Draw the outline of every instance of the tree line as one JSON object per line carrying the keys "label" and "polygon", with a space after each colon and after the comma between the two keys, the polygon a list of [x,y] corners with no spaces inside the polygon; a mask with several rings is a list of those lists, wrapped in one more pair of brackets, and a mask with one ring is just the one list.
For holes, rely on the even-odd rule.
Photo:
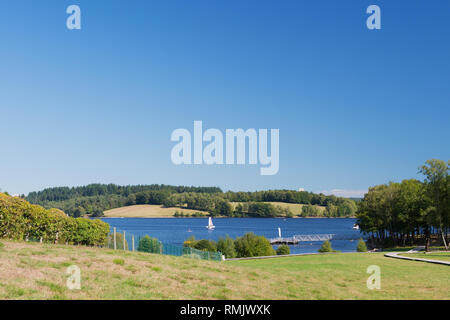
{"label": "tree line", "polygon": [[[250,192],[223,192],[219,187],[195,187],[160,185],[119,186],[112,184],[107,185],[101,184],[92,184],[84,187],[63,187],[51,188],[36,192],[31,192],[25,199],[34,204],[42,205],[46,208],[59,208],[71,216],[76,217],[87,215],[94,217],[102,216],[104,211],[125,206],[144,204],[162,205],[166,207],[180,207],[207,212],[212,216],[243,217],[293,217],[292,212],[287,208],[264,202],[280,202],[302,204],[308,205],[302,212],[301,216],[325,216],[330,217],[353,216],[356,211],[356,206],[353,200],[320,194],[316,194],[304,191],[282,190],[274,190]],[[325,213],[318,209],[315,205],[327,207]],[[234,207],[235,202],[239,203]]]}
{"label": "tree line", "polygon": [[191,192],[206,193],[218,193],[223,191],[219,188],[215,187],[176,186],[166,185],[162,184],[142,185],[135,185],[121,186],[113,184],[91,184],[86,186],[72,187],[59,187],[49,188],[36,192],[31,192],[26,196],[26,200],[34,204],[39,204],[45,202],[49,202],[62,201],[76,198],[109,195],[117,195],[126,197],[129,195],[144,191],[165,190],[177,193]]}
{"label": "tree line", "polygon": [[424,177],[423,181],[412,179],[404,180],[400,183],[392,182],[371,187],[358,206],[357,222],[363,232],[370,235],[369,244],[373,246],[389,247],[424,244],[428,252],[431,244],[442,245],[448,249],[448,240],[450,228],[450,182],[449,171],[450,161],[446,162],[442,160],[432,159],[419,167],[419,171]]}

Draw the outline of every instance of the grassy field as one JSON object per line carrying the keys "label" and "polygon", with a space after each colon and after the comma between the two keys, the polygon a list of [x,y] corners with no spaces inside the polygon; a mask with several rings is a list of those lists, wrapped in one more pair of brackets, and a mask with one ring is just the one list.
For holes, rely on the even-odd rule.
{"label": "grassy field", "polygon": [[[173,216],[176,211],[181,212],[192,215],[196,212],[200,212],[207,216],[207,212],[182,208],[174,207],[170,208],[166,208],[160,205],[134,205],[132,206],[127,206],[119,208],[108,210],[104,212],[105,217],[119,217],[136,218],[140,217],[147,218],[174,217]],[[284,208],[289,208],[294,215],[300,214],[302,210],[303,204],[297,204],[278,202],[267,202],[276,206],[280,206]],[[323,213],[326,207],[316,206]],[[235,207],[238,203],[235,202],[231,204]]]}
{"label": "grassy field", "polygon": [[133,218],[142,217],[149,218],[168,217],[172,217],[176,211],[191,215],[196,212],[201,212],[206,215],[208,213],[197,210],[193,210],[181,208],[166,208],[159,205],[132,205],[134,206],[129,206],[108,210],[104,212],[105,217],[122,217]]}
{"label": "grassy field", "polygon": [[400,255],[407,257],[411,257],[424,259],[437,260],[446,261],[450,261],[450,252],[433,252],[426,254],[424,252],[420,252],[418,253],[403,253]]}
{"label": "grassy field", "polygon": [[[445,266],[386,258],[381,254],[339,254],[306,256],[242,261],[214,262],[195,260],[185,258],[72,246],[2,241],[4,245],[0,250],[0,299],[450,299],[450,283],[449,268]],[[72,291],[66,288],[66,268],[71,265],[77,265],[81,270],[81,290]],[[369,265],[377,265],[381,267],[381,290],[369,290],[366,286],[367,275],[366,270]]]}
{"label": "grassy field", "polygon": [[[302,204],[298,204],[281,202],[267,202],[265,203],[269,203],[275,206],[279,206],[285,208],[289,208],[294,215],[296,215],[301,214],[302,210],[302,207],[306,205]],[[325,210],[325,207],[321,206],[315,205],[320,211],[322,214]],[[234,207],[236,206],[241,202],[233,202],[231,203]]]}

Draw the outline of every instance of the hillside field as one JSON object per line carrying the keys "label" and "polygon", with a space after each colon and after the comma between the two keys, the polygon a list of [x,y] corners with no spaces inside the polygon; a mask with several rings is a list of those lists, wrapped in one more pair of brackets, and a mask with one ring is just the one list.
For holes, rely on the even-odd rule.
{"label": "hillside field", "polygon": [[197,212],[200,212],[206,215],[208,213],[197,210],[193,210],[182,208],[174,207],[170,208],[166,208],[160,205],[134,205],[132,206],[127,206],[109,210],[105,211],[104,212],[105,217],[115,217],[138,218],[154,218],[169,217],[173,217],[176,211],[191,215]]}
{"label": "hillside field", "polygon": [[[143,253],[136,253],[78,246],[56,245],[3,241],[0,250],[0,299],[205,299],[450,299],[450,281],[449,270],[447,266],[387,258],[379,253],[363,253],[315,255],[255,260],[215,262]],[[369,265],[378,265],[381,269],[381,290],[369,290],[366,286],[366,281],[369,275],[365,271]],[[67,277],[66,268],[76,264],[81,270],[81,290],[69,290],[66,286]]]}
{"label": "hillside field", "polygon": [[[302,207],[306,205],[304,204],[300,204],[281,202],[266,202],[264,203],[269,203],[273,205],[274,206],[279,206],[283,208],[289,208],[294,215],[295,216],[299,215],[302,211]],[[317,207],[320,211],[323,214],[326,208],[323,206],[314,205],[314,207]],[[231,203],[235,208],[240,202],[231,202]]]}
{"label": "hillside field", "polygon": [[[207,216],[208,212],[197,210],[193,210],[184,208],[176,207],[167,208],[160,205],[133,205],[131,206],[127,206],[104,211],[105,217],[112,217],[141,218],[151,218],[172,217],[176,211],[191,215],[197,212],[200,212]],[[295,216],[301,213],[302,211],[303,204],[298,204],[279,202],[266,202],[276,206],[280,206],[284,208],[288,207]],[[325,211],[325,207],[320,206],[316,206],[322,213]],[[232,202],[233,208],[240,202]]]}

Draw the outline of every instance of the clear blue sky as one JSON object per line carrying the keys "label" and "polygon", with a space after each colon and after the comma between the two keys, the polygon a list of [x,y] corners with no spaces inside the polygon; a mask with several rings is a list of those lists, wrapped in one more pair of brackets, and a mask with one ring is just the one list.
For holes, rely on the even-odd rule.
{"label": "clear blue sky", "polygon": [[[376,0],[340,1],[196,0],[189,1],[59,0],[5,0],[0,2],[0,109],[1,118],[0,187],[11,193],[25,193],[53,186],[71,186],[91,183],[144,184],[161,183],[179,185],[219,186],[226,190],[249,190],[283,188],[330,192],[335,189],[362,191],[373,185],[415,177],[419,165],[429,158],[450,159],[450,1],[388,1]],[[177,128],[192,128],[194,120],[202,120],[205,128],[280,128],[280,170],[276,176],[259,176],[259,165],[233,166],[174,166],[170,159],[170,133]],[[80,5],[82,12],[82,30],[70,32],[66,27],[66,7],[72,4]],[[382,30],[371,31],[366,28],[366,8],[371,4],[380,5],[382,14]]]}

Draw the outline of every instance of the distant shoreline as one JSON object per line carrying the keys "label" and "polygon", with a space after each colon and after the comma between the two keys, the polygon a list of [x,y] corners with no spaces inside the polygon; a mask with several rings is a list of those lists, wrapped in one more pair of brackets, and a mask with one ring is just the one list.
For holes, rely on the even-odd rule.
{"label": "distant shoreline", "polygon": [[[356,219],[356,217],[250,217],[252,216],[244,217],[233,217],[221,216],[211,217],[214,219],[240,219],[244,218],[261,219]],[[184,219],[205,219],[209,218],[209,216],[199,217],[189,217],[159,216],[145,217],[139,216],[133,217],[127,216],[129,217],[115,217],[104,216],[100,217],[90,217],[88,218],[97,219],[101,219],[105,218],[112,219],[119,219],[134,218],[151,219],[155,218],[162,219],[160,218],[169,219],[173,218]]]}

